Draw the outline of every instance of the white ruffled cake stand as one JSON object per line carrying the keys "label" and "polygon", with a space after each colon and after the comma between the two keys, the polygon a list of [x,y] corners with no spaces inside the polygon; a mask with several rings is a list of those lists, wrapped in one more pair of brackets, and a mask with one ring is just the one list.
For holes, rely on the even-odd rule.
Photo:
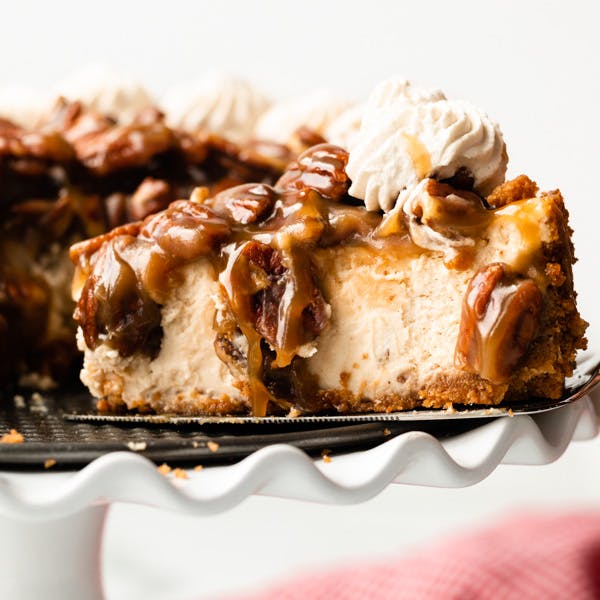
{"label": "white ruffled cake stand", "polygon": [[134,452],[116,452],[102,456],[78,472],[0,472],[0,523],[3,539],[0,549],[0,570],[4,597],[31,599],[61,599],[96,600],[103,597],[100,555],[105,517],[111,503],[120,502],[148,505],[191,515],[211,515],[231,509],[251,494],[264,495],[331,504],[350,504],[364,501],[376,495],[391,483],[441,487],[463,487],[472,485],[487,477],[499,464],[542,465],[551,463],[561,456],[571,441],[589,440],[597,435],[600,412],[600,389],[566,406],[532,416],[501,417],[468,432],[441,440],[426,433],[414,431],[401,434],[370,450],[335,456],[331,461],[314,460],[295,447],[280,444],[265,447],[234,465],[187,471],[188,479],[161,476],[152,462]]}

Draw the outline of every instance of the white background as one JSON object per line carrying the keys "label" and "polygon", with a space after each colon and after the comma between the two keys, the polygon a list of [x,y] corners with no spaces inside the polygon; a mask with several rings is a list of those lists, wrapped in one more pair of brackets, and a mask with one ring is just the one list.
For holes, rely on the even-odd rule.
{"label": "white background", "polygon": [[[497,1],[327,2],[310,1],[130,2],[107,0],[92,4],[59,0],[42,3],[22,1],[0,5],[0,84],[19,83],[44,88],[92,60],[105,60],[136,76],[158,95],[170,85],[201,76],[207,69],[216,68],[247,77],[275,97],[285,97],[323,87],[360,100],[378,80],[397,72],[425,85],[442,88],[449,96],[465,98],[483,107],[503,128],[510,156],[509,174],[527,173],[544,188],[561,187],[571,211],[577,254],[576,282],[581,291],[581,310],[599,332],[598,252],[600,132],[600,46],[596,2]],[[355,558],[406,551],[446,532],[528,508],[598,505],[600,494],[600,443],[590,442],[574,446],[557,464],[543,468],[505,467],[474,488],[453,491],[394,487],[362,506],[340,508],[316,506],[256,497],[229,513],[205,519],[193,519],[135,507],[116,507],[109,522],[105,551],[109,599],[173,599],[211,596],[218,592],[247,591],[274,578]]]}

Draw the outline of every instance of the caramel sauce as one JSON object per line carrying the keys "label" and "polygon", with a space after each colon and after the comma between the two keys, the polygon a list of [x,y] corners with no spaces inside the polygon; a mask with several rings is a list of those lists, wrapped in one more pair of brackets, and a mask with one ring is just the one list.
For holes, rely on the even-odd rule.
{"label": "caramel sauce", "polygon": [[506,383],[536,334],[542,302],[542,293],[534,281],[519,276],[509,270],[508,266],[501,263],[494,263],[480,269],[472,279],[464,297],[460,329],[455,358],[456,366],[475,373],[495,384]]}
{"label": "caramel sauce", "polygon": [[544,218],[544,211],[540,203],[533,203],[524,199],[509,204],[494,211],[495,218],[515,226],[518,235],[511,235],[512,250],[515,257],[511,264],[512,269],[518,272],[526,273],[535,279],[540,287],[545,288],[544,266],[540,250],[542,242],[540,234],[540,225]]}
{"label": "caramel sauce", "polygon": [[[215,318],[215,349],[238,379],[241,367],[245,369],[253,415],[264,416],[270,406],[286,409],[292,406],[309,407],[315,389],[302,361],[328,323],[330,311],[319,283],[318,271],[313,260],[316,250],[344,244],[400,256],[414,256],[426,251],[410,237],[405,217],[400,210],[385,216],[356,205],[346,194],[350,183],[344,169],[349,155],[337,146],[322,144],[305,151],[288,169],[274,187],[264,184],[246,184],[207,198],[206,190],[197,190],[190,201],[175,201],[165,210],[137,223],[72,247],[71,256],[77,266],[76,283],[83,287],[75,313],[88,347],[94,349],[101,341],[117,349],[124,357],[140,351],[154,357],[160,346],[160,310],[184,265],[203,257],[211,261],[226,303],[226,313]],[[525,325],[514,324],[513,308],[523,286],[511,281],[490,292],[489,307],[472,327],[472,297],[465,299],[466,323],[475,333],[475,341],[456,352],[464,364],[498,380],[515,362],[502,331],[524,331],[522,347],[528,337]],[[488,210],[477,195],[432,180],[428,185],[418,226],[433,228],[438,236],[451,240],[457,236],[481,237],[497,211]],[[428,155],[418,140],[411,141],[413,159],[423,173],[428,169]],[[503,366],[489,364],[488,357],[501,352],[508,356]],[[246,360],[235,342],[242,334],[248,345]],[[456,260],[452,268],[467,268],[469,261]]]}
{"label": "caramel sauce", "polygon": [[418,179],[422,179],[430,175],[432,166],[430,155],[426,147],[418,137],[405,133],[403,135],[407,143],[407,150],[418,178]]}
{"label": "caramel sauce", "polygon": [[228,327],[222,329],[220,333],[228,334],[232,332],[228,329],[235,323],[239,328],[248,341],[247,366],[247,373],[250,389],[250,396],[252,403],[253,414],[260,416],[265,415],[269,401],[273,399],[263,382],[263,360],[261,348],[262,337],[253,325],[255,320],[251,302],[252,297],[259,289],[253,284],[252,271],[249,267],[249,261],[244,254],[245,244],[237,245],[233,244],[224,250],[228,256],[225,268],[219,275],[219,281],[227,296],[235,321],[227,323]]}

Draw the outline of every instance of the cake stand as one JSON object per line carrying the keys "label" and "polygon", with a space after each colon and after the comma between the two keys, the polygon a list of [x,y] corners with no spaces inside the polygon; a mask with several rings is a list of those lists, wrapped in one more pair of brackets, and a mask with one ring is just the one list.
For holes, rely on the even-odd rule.
{"label": "cake stand", "polygon": [[186,471],[187,479],[161,475],[153,463],[134,451],[105,454],[77,472],[0,472],[0,523],[3,539],[0,549],[0,567],[3,595],[10,598],[96,600],[103,597],[100,555],[105,518],[111,503],[121,502],[146,505],[191,515],[206,516],[226,511],[253,494],[330,504],[353,504],[372,498],[392,483],[440,487],[461,487],[473,485],[486,477],[500,464],[541,465],[551,463],[561,456],[571,441],[589,440],[597,435],[600,410],[600,395],[598,389],[572,403],[534,416],[523,415],[495,418],[471,431],[440,440],[427,433],[411,431],[399,435],[369,450],[333,456],[330,460],[314,460],[296,447],[280,444],[265,447],[233,465]]}

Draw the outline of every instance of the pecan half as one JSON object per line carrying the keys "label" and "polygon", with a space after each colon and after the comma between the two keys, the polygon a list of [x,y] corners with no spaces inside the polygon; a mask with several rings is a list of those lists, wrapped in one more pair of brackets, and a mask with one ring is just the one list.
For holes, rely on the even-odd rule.
{"label": "pecan half", "polygon": [[[445,256],[445,265],[449,268],[463,269],[470,265],[475,245],[488,223],[492,213],[484,207],[481,198],[472,192],[456,189],[448,184],[431,179],[424,179],[417,186],[406,192],[401,193],[399,200],[411,239],[419,247],[430,250],[443,252]],[[388,229],[394,231],[393,221],[382,228],[384,235]],[[385,221],[395,216],[396,211],[391,211]]]}
{"label": "pecan half", "polygon": [[507,265],[500,263],[492,263],[479,270],[469,284],[463,301],[462,314],[455,354],[455,364],[458,368],[475,373],[495,384],[506,383],[525,354],[537,331],[542,304],[542,293],[534,281],[509,274]]}
{"label": "pecan half", "polygon": [[118,350],[121,356],[130,356],[139,350],[153,358],[158,354],[162,337],[160,308],[150,297],[142,285],[133,268],[123,257],[122,252],[127,246],[135,242],[135,238],[128,236],[119,236],[104,244],[95,258],[92,273],[85,283],[78,301],[74,317],[80,326],[87,346],[92,349],[96,348],[101,339],[110,346]]}
{"label": "pecan half", "polygon": [[348,159],[348,152],[340,147],[330,144],[319,144],[308,149],[299,156],[296,161],[291,163],[286,171],[278,181],[276,187],[286,190],[299,190],[310,188],[315,190],[324,197],[338,202],[346,193],[350,185],[350,180],[345,170]]}
{"label": "pecan half", "polygon": [[302,352],[302,346],[313,341],[327,324],[330,314],[329,308],[315,282],[312,265],[306,253],[300,251],[285,252],[253,239],[245,243],[229,257],[230,263],[220,276],[220,281],[228,295],[229,304],[233,315],[243,331],[253,330],[266,340],[278,355],[279,366],[286,366],[295,355]]}
{"label": "pecan half", "polygon": [[212,199],[211,204],[212,208],[218,213],[226,215],[234,221],[244,225],[257,222],[268,216],[271,212],[278,197],[277,193],[272,187],[265,184],[244,184],[224,191],[219,193]]}
{"label": "pecan half", "polygon": [[47,126],[48,131],[59,131],[72,146],[78,160],[95,175],[103,176],[114,171],[132,167],[140,167],[146,165],[151,158],[174,147],[177,142],[175,135],[164,123],[164,116],[158,110],[150,108],[142,111],[134,121],[127,125],[116,124],[113,120],[105,116],[84,108],[79,102],[70,103],[63,100],[58,103],[55,112]]}
{"label": "pecan half", "polygon": [[183,200],[179,200],[170,204],[166,210],[146,218],[140,231],[140,237],[154,240],[166,255],[176,264],[195,259],[210,252],[229,235],[230,230],[228,223],[211,209],[206,206]]}
{"label": "pecan half", "polygon": [[[61,134],[53,131],[28,131],[17,125],[5,119],[0,119],[0,156],[10,156],[16,159],[35,159],[50,162],[69,162],[73,157],[73,150]],[[31,164],[27,164],[30,169]]]}

